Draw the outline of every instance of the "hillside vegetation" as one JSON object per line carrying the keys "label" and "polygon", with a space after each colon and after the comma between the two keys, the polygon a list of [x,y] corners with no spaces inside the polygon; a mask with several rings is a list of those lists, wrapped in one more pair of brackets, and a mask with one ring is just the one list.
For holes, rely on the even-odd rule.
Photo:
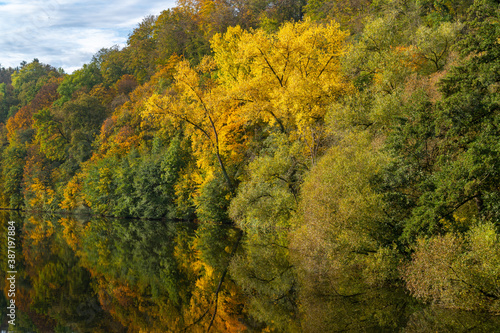
{"label": "hillside vegetation", "polygon": [[[130,34],[126,47],[103,49],[87,64],[70,75],[36,59],[17,68],[0,68],[0,206],[4,208],[142,218],[190,220],[234,224],[250,237],[272,237],[284,247],[295,250],[287,254],[310,289],[323,294],[355,295],[374,287],[402,285],[416,298],[456,308],[500,312],[500,6],[493,0],[376,0],[244,1],[179,0],[177,6],[158,15],[148,17]],[[235,277],[244,270],[235,260],[231,268]]]}

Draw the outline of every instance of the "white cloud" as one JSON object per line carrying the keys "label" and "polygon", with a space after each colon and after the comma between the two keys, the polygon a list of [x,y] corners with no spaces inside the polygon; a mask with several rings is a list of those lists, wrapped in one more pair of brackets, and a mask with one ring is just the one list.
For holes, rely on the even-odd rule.
{"label": "white cloud", "polygon": [[125,44],[128,35],[147,15],[157,15],[164,9],[170,8],[175,5],[174,0],[163,1],[113,0],[107,1],[43,0],[22,1],[10,0],[0,2],[0,64],[5,67],[16,67],[22,61],[31,61],[35,58],[56,67],[63,67],[67,72],[71,72],[91,60],[92,55],[102,48]]}

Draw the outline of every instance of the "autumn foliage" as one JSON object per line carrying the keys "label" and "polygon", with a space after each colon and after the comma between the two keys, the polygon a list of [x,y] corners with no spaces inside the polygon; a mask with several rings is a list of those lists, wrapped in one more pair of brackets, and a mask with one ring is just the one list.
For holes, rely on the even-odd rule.
{"label": "autumn foliage", "polygon": [[[48,309],[44,293],[56,299],[64,286],[63,270],[79,281],[81,289],[89,279],[95,279],[95,302],[119,323],[139,332],[149,319],[158,321],[153,331],[211,324],[207,313],[217,313],[212,324],[219,331],[240,331],[239,287],[252,302],[246,315],[266,330],[297,331],[298,324],[282,314],[287,312],[299,319],[299,309],[289,306],[303,296],[296,290],[305,285],[319,295],[335,295],[345,299],[388,286],[403,286],[417,299],[456,308],[498,312],[498,226],[500,222],[499,70],[499,7],[495,1],[334,1],[226,1],[182,0],[175,7],[144,19],[131,34],[124,48],[101,49],[90,62],[70,75],[36,60],[15,69],[0,69],[0,207],[105,217],[148,218],[167,224],[174,219],[200,222],[197,233],[176,248],[161,248],[172,261],[156,261],[157,267],[146,267],[143,275],[133,270],[122,280],[117,272],[127,264],[126,251],[154,252],[136,232],[142,228],[156,237],[148,222],[137,220],[129,225],[103,224],[84,227],[70,219],[61,219],[57,225],[33,219],[27,222],[25,256],[28,271],[41,270],[32,282],[38,291],[30,295],[35,309]],[[209,228],[211,222],[234,226],[244,233],[241,249],[222,264],[214,253],[205,254],[204,242],[224,242]],[[64,251],[75,250],[90,273],[49,262],[40,244],[45,239],[65,243]],[[215,305],[212,290],[223,272],[233,277]],[[174,281],[195,278],[196,287],[176,286]],[[257,267],[269,265],[268,276],[256,274]],[[140,241],[130,249],[121,236]],[[314,300],[302,299],[314,312]],[[270,263],[273,256],[287,263]],[[243,258],[250,258],[253,264],[245,266]],[[61,239],[52,238],[61,227]],[[302,310],[304,319],[314,313]],[[322,322],[312,325],[320,331]],[[150,302],[148,292],[157,298]]]}

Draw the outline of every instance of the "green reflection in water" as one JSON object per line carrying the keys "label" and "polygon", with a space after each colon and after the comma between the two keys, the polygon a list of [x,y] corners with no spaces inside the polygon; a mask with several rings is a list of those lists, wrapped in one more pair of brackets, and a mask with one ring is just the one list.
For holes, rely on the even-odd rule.
{"label": "green reflection in water", "polygon": [[[181,222],[109,219],[79,219],[57,216],[22,215],[16,212],[1,211],[0,215],[2,239],[7,240],[7,221],[15,220],[17,228],[16,268],[18,272],[16,280],[16,330],[22,332],[206,332],[209,327],[211,332],[491,332],[499,331],[500,318],[481,313],[458,311],[423,305],[415,301],[399,289],[368,288],[350,296],[336,292],[324,277],[299,270],[301,257],[291,257],[286,234],[275,230],[248,232],[240,239],[241,232],[230,227],[213,224],[194,224]],[[0,282],[4,293],[0,299],[2,322],[6,324],[6,270],[2,269]],[[6,242],[2,241],[1,252],[2,267],[6,267],[7,250]]]}

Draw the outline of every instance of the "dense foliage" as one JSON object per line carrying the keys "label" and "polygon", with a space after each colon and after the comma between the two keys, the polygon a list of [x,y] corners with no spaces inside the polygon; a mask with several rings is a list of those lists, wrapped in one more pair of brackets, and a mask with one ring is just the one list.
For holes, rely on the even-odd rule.
{"label": "dense foliage", "polygon": [[[252,299],[251,315],[257,320],[284,332],[297,330],[286,321],[276,321],[280,313],[297,311],[285,301],[297,298],[296,284],[305,285],[319,295],[334,294],[344,300],[386,285],[404,287],[418,299],[456,308],[499,312],[500,204],[500,6],[494,0],[429,1],[384,0],[238,1],[179,0],[178,6],[146,19],[131,33],[126,47],[103,49],[90,62],[70,75],[35,60],[15,68],[0,68],[0,206],[4,208],[142,218],[191,220],[232,224],[245,232],[244,245],[229,266],[230,273]],[[179,307],[180,299],[194,297],[190,292],[171,289],[172,280],[199,273],[200,267],[168,269],[170,262],[151,262],[142,276],[133,276],[153,288],[166,288],[171,311],[188,311]],[[104,247],[124,246],[100,238],[125,232],[128,237],[139,237],[134,228],[148,230],[148,237],[164,237],[142,222],[135,221],[129,225],[99,225],[100,231],[88,230],[85,242],[102,243]],[[262,288],[251,282],[254,266],[241,263],[242,256],[251,257],[255,267],[265,265],[271,256],[282,258],[293,266],[270,265],[264,280],[275,281]],[[98,266],[97,255],[88,251],[85,260],[103,285],[112,281],[119,266]],[[126,253],[157,251],[176,252],[177,248],[148,249],[145,239]],[[62,267],[47,267],[34,283],[42,284]],[[114,315],[125,327],[133,315],[115,309]],[[199,235],[217,243],[219,237],[202,225]],[[35,308],[46,307],[42,295],[34,295]],[[256,240],[267,240],[278,247],[258,248]],[[75,282],[90,278],[75,269]],[[126,265],[125,254],[115,260]]]}

